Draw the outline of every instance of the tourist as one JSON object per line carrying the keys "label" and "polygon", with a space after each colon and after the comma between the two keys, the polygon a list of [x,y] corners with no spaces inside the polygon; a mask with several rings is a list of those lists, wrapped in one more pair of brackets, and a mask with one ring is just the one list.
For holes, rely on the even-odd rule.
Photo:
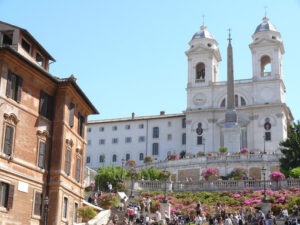
{"label": "tourist", "polygon": [[133,224],[134,216],[134,210],[131,206],[127,211],[127,213],[129,217],[129,223],[132,224]]}
{"label": "tourist", "polygon": [[116,224],[118,223],[119,218],[117,214],[114,214],[113,217],[113,223]]}
{"label": "tourist", "polygon": [[293,215],[292,219],[291,220],[291,224],[293,225],[297,225],[297,221],[298,223],[296,216],[297,215]]}
{"label": "tourist", "polygon": [[150,213],[151,204],[151,200],[150,197],[147,197],[146,205],[147,211],[147,213]]}
{"label": "tourist", "polygon": [[291,225],[291,222],[289,218],[286,218],[284,225]]}
{"label": "tourist", "polygon": [[148,214],[146,214],[144,221],[145,224],[148,225],[150,221],[150,218]]}
{"label": "tourist", "polygon": [[203,221],[202,220],[202,216],[201,218],[200,214],[196,216],[194,220],[195,224],[200,225],[201,225]]}
{"label": "tourist", "polygon": [[155,219],[157,222],[161,221],[161,213],[158,211],[156,211],[156,215]]}
{"label": "tourist", "polygon": [[267,225],[271,225],[271,220],[272,218],[271,211],[268,211],[267,215],[266,216],[265,224]]}
{"label": "tourist", "polygon": [[292,211],[293,215],[298,216],[299,209],[296,203],[293,207]]}
{"label": "tourist", "polygon": [[225,216],[225,221],[224,225],[233,225],[232,221],[228,215]]}
{"label": "tourist", "polygon": [[288,210],[285,208],[283,208],[282,212],[283,218],[287,218],[288,216]]}
{"label": "tourist", "polygon": [[201,206],[201,202],[198,202],[197,206],[196,207],[196,213],[198,217],[200,215],[202,210]]}

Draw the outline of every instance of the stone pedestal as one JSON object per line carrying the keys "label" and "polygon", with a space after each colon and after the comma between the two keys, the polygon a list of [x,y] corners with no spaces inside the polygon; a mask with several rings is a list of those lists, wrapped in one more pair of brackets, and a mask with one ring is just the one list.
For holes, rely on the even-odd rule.
{"label": "stone pedestal", "polygon": [[167,211],[167,214],[170,219],[171,211],[171,207],[170,203],[160,203],[160,212],[163,220],[164,218],[165,220],[165,211]]}
{"label": "stone pedestal", "polygon": [[225,126],[227,125],[225,122],[225,125],[223,129],[222,129],[224,136],[224,146],[228,148],[228,152],[233,153],[241,152],[240,151],[240,135],[241,131],[240,127],[236,124],[232,124],[229,126]]}
{"label": "stone pedestal", "polygon": [[266,217],[266,215],[270,210],[271,212],[271,206],[272,204],[268,202],[262,202],[261,205],[261,209],[262,211],[265,215]]}

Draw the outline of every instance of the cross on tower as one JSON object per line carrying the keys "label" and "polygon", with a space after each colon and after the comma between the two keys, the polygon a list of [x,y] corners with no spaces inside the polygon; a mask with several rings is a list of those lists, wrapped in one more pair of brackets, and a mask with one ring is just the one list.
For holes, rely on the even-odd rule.
{"label": "cross on tower", "polygon": [[264,7],[265,11],[265,19],[267,16],[267,8],[269,7],[266,6]]}
{"label": "cross on tower", "polygon": [[228,30],[229,34],[229,38],[228,39],[230,44],[232,39],[231,36],[231,29],[230,28]]}

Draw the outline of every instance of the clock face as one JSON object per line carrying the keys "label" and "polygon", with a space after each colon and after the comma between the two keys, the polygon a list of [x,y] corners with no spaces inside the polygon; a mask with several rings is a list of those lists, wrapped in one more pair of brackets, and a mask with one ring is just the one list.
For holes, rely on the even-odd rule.
{"label": "clock face", "polygon": [[201,106],[205,104],[206,102],[206,97],[203,93],[199,93],[197,94],[193,97],[193,101],[195,105]]}

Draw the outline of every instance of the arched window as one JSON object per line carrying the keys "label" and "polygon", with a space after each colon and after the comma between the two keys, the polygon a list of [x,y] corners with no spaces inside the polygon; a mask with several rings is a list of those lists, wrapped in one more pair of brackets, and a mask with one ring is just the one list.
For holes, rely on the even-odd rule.
{"label": "arched window", "polygon": [[152,148],[152,155],[159,155],[159,144],[157,143],[153,143]]}
{"label": "arched window", "polygon": [[270,76],[271,74],[271,60],[269,56],[265,55],[261,57],[261,76],[263,77]]}
{"label": "arched window", "polygon": [[239,106],[238,95],[235,95],[235,107],[238,107]]}
{"label": "arched window", "polygon": [[128,152],[126,155],[126,160],[127,162],[130,158],[130,154]]}
{"label": "arched window", "polygon": [[186,128],[186,118],[183,118],[182,121],[182,128]]}
{"label": "arched window", "polygon": [[226,104],[226,99],[224,98],[221,103],[221,107],[220,105],[221,109],[222,107],[225,108]]}
{"label": "arched window", "polygon": [[203,63],[198,63],[196,67],[196,82],[204,82],[205,80],[205,64]]}
{"label": "arched window", "polygon": [[186,145],[186,133],[183,133],[182,136],[182,145]]}
{"label": "arched window", "polygon": [[241,98],[241,106],[246,106],[246,102],[244,98],[242,96]]}
{"label": "arched window", "polygon": [[104,163],[105,161],[105,155],[100,155],[99,157],[99,161],[100,163]]}
{"label": "arched window", "polygon": [[117,161],[117,155],[115,154],[113,154],[112,161],[115,162]]}
{"label": "arched window", "polygon": [[153,130],[153,138],[159,138],[159,127],[154,127]]}
{"label": "arched window", "polygon": [[144,160],[144,155],[145,154],[141,153],[139,155],[139,160],[142,161]]}
{"label": "arched window", "polygon": [[202,123],[200,121],[197,126],[197,128],[202,128]]}

